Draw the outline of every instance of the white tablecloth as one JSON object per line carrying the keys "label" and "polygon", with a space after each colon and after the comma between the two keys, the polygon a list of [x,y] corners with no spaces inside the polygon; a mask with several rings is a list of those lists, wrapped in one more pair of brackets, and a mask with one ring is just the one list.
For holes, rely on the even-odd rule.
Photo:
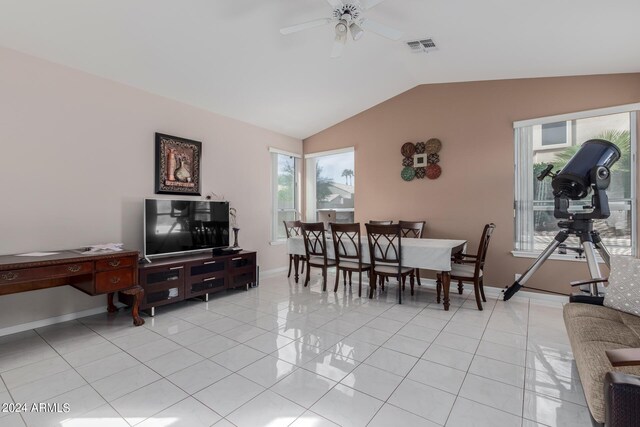
{"label": "white tablecloth", "polygon": [[[401,241],[402,249],[402,266],[439,271],[451,271],[451,256],[454,249],[462,249],[466,244],[466,240],[430,239],[403,238]],[[287,239],[287,249],[289,254],[298,255],[305,255],[304,241],[302,236],[295,236]],[[363,236],[361,244],[362,250],[363,262],[369,263],[369,251],[366,236]],[[327,238],[327,256],[331,259],[335,258],[333,242],[330,238]]]}

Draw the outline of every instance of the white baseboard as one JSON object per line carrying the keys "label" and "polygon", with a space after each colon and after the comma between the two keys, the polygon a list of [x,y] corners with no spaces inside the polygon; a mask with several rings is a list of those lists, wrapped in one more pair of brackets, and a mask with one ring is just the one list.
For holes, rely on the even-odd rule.
{"label": "white baseboard", "polygon": [[[0,336],[3,336],[51,325],[77,319],[107,312],[105,307],[97,307],[95,308],[48,318],[31,322],[20,324],[5,328],[0,329]],[[116,303],[116,307],[125,307],[125,304]]]}
{"label": "white baseboard", "polygon": [[269,277],[274,276],[280,273],[288,271],[288,267],[281,267],[277,268],[263,271],[260,271],[260,277]]}

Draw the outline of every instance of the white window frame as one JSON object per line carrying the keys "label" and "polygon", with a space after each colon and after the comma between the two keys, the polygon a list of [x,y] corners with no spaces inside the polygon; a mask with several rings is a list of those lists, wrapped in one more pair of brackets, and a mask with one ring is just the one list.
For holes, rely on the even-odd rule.
{"label": "white window frame", "polygon": [[[316,183],[315,179],[316,171],[316,167],[315,158],[346,153],[355,153],[355,146],[344,148],[306,154],[304,155],[305,163],[305,207],[306,221],[311,222],[317,222],[316,193]],[[345,211],[353,211],[355,217],[355,206],[354,209],[345,209]],[[354,172],[355,170],[355,156],[354,158]]]}
{"label": "white window frame", "polygon": [[[511,253],[515,257],[537,258],[541,251],[531,250],[515,250],[519,236],[533,233],[533,186],[524,185],[521,176],[531,176],[533,172],[533,166],[527,146],[523,149],[521,139],[527,139],[526,129],[531,129],[532,126],[564,121],[570,121],[593,117],[624,113],[630,114],[631,182],[631,256],[637,256],[637,196],[636,192],[637,168],[636,154],[638,141],[637,121],[640,110],[640,103],[636,103],[579,112],[518,121],[513,122],[515,147],[514,154],[514,249]],[[578,260],[574,254],[563,255],[555,253],[550,256],[550,259],[586,262],[583,258]],[[525,215],[518,215],[518,209],[523,202]],[[546,148],[535,144],[532,148],[537,150]],[[559,148],[564,145],[558,144],[548,148]],[[598,254],[597,259],[601,264],[603,261]],[[568,137],[570,136],[568,128]]]}
{"label": "white window frame", "polygon": [[[279,225],[278,214],[281,212],[295,212],[296,221],[301,218],[301,205],[300,182],[302,161],[302,155],[297,153],[290,152],[271,147],[268,149],[271,154],[271,178],[272,200],[272,215],[271,238],[271,244],[281,244],[286,242],[286,238],[279,238],[277,234]],[[286,156],[294,158],[294,166],[295,170],[294,177],[294,208],[282,209],[278,207],[278,156]]]}

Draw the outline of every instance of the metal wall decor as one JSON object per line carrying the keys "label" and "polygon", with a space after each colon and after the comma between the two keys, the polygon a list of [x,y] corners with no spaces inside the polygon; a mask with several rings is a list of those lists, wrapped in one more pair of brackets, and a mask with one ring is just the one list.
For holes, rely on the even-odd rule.
{"label": "metal wall decor", "polygon": [[201,142],[164,134],[156,133],[156,154],[155,177],[155,190],[156,194],[169,194],[200,195],[200,166],[202,146]]}
{"label": "metal wall decor", "polygon": [[442,170],[438,163],[440,162],[440,157],[439,153],[442,147],[442,142],[436,138],[432,138],[424,142],[419,142],[415,143],[409,142],[404,143],[401,148],[401,153],[403,157],[402,164],[401,178],[406,181],[410,181],[414,179],[424,179],[425,177],[429,179],[437,179],[442,174]]}

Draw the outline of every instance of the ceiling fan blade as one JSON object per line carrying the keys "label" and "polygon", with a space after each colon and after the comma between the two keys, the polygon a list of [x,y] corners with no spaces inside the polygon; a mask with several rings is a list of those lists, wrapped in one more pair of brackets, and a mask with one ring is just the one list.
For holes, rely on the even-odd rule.
{"label": "ceiling fan blade", "polygon": [[281,34],[285,35],[308,29],[325,25],[331,22],[333,20],[330,18],[323,18],[299,24],[287,27],[281,28],[280,31]]}
{"label": "ceiling fan blade", "polygon": [[384,1],[386,0],[366,0],[362,2],[365,10],[368,10],[378,5]]}
{"label": "ceiling fan blade", "polygon": [[327,0],[327,1],[331,6],[332,8],[337,9],[343,7],[343,4],[341,0]]}
{"label": "ceiling fan blade", "polygon": [[403,33],[400,31],[374,21],[366,19],[359,25],[366,30],[392,40],[398,40],[402,37]]}
{"label": "ceiling fan blade", "polygon": [[334,42],[331,54],[331,58],[337,58],[341,56],[345,45],[347,40],[346,35],[342,35],[344,36],[336,36]]}

